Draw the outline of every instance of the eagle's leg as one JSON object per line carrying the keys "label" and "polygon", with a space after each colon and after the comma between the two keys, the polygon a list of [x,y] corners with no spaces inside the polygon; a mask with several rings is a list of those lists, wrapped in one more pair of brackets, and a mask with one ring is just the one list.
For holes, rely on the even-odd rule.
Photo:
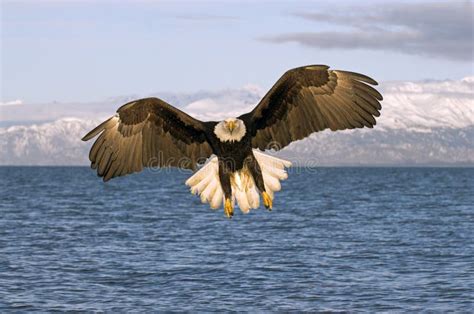
{"label": "eagle's leg", "polygon": [[224,211],[225,215],[229,218],[232,218],[233,214],[232,195],[232,189],[230,179],[230,172],[228,171],[223,163],[219,163],[219,178],[224,195],[225,200],[224,203]]}
{"label": "eagle's leg", "polygon": [[246,161],[247,166],[251,173],[255,183],[259,191],[261,192],[264,205],[267,209],[271,211],[272,207],[272,200],[268,193],[266,192],[261,167],[252,152],[247,158]]}
{"label": "eagle's leg", "polygon": [[265,207],[270,211],[272,210],[272,200],[268,193],[265,191],[262,192],[262,196],[263,202]]}

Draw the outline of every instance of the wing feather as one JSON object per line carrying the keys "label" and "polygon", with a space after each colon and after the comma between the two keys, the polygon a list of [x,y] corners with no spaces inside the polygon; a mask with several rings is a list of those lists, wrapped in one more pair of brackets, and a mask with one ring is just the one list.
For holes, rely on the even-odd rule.
{"label": "wing feather", "polygon": [[372,128],[376,123],[375,117],[380,115],[382,95],[370,85],[377,85],[376,81],[365,75],[349,71],[331,70],[326,65],[311,65],[290,70],[285,73],[275,84],[252,111],[239,117],[249,126],[249,130],[252,137],[252,147],[264,150],[269,148],[280,149],[294,141],[307,137],[312,133],[326,129],[340,130],[367,127]]}
{"label": "wing feather", "polygon": [[212,151],[206,137],[206,124],[195,119],[157,98],[146,98],[128,103],[119,108],[116,115],[108,119],[89,132],[82,140],[86,141],[98,136],[90,151],[89,156],[92,168],[97,169],[97,174],[107,181],[115,177],[141,171],[145,167],[178,167],[190,169],[195,169],[198,161],[203,161],[211,155]]}

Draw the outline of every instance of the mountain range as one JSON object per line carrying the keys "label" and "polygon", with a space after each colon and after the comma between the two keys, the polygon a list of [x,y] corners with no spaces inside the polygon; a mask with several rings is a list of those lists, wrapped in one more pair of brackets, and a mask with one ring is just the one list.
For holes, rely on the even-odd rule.
{"label": "mountain range", "polygon": [[[474,76],[459,80],[404,82],[387,82],[380,85],[380,90],[384,96],[383,108],[374,130],[362,129],[333,132],[327,130],[312,135],[308,138],[292,144],[277,154],[291,160],[296,164],[306,166],[387,166],[391,165],[422,166],[434,165],[453,166],[474,166]],[[84,143],[80,139],[84,134],[113,113],[123,103],[141,96],[131,95],[87,103],[55,102],[44,104],[26,104],[18,100],[0,106],[0,165],[88,165],[88,153],[91,143]],[[191,93],[157,93],[150,95],[161,98],[202,120],[216,120],[250,111],[264,94],[264,90],[257,86],[248,85],[241,88],[210,92],[206,91]]]}

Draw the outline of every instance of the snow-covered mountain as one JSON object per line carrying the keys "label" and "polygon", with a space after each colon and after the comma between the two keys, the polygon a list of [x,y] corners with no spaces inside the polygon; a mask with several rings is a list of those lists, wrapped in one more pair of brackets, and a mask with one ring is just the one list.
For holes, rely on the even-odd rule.
{"label": "snow-covered mountain", "polygon": [[21,126],[16,126],[0,129],[0,165],[84,165],[87,161],[89,144],[81,141],[81,137],[88,131],[96,126],[99,120],[86,120],[74,118],[65,118],[52,122],[39,125]]}
{"label": "snow-covered mountain", "polygon": [[[474,77],[468,77],[458,81],[394,82],[382,84],[380,89],[384,96],[382,114],[375,129],[352,130],[339,132],[324,131],[292,144],[281,153],[299,164],[312,166],[325,165],[474,165]],[[118,106],[139,96],[127,96],[88,104],[60,104],[34,105],[22,104],[0,107],[0,123],[7,126],[0,128],[0,165],[87,165],[88,150],[91,144],[80,141],[81,137],[103,119],[112,114]],[[251,109],[263,95],[263,90],[254,86],[247,86],[243,88],[213,92],[203,92],[183,94],[160,93],[156,95],[183,109],[198,118],[205,120],[216,120],[230,116],[236,116]],[[21,123],[12,122],[20,119]]]}
{"label": "snow-covered mountain", "polygon": [[474,76],[467,77],[459,81],[431,81],[420,83],[413,82],[393,83],[387,83],[382,86],[381,90],[384,96],[382,116],[378,122],[379,127],[399,129],[410,129],[446,127],[451,128],[461,128],[470,126],[474,124]]}

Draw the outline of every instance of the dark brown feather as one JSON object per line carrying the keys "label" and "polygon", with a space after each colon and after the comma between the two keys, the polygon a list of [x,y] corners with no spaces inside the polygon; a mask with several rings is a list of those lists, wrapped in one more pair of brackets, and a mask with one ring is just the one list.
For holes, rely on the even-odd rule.
{"label": "dark brown feather", "polygon": [[205,124],[193,118],[163,101],[157,98],[146,98],[125,104],[117,110],[117,115],[105,121],[88,133],[82,140],[86,141],[100,135],[92,147],[89,156],[92,166],[105,181],[115,177],[141,171],[145,167],[179,167],[194,169],[199,161],[205,160],[213,153],[205,135]]}
{"label": "dark brown feather", "polygon": [[248,125],[252,138],[252,146],[264,150],[271,147],[278,149],[285,147],[293,141],[302,139],[314,132],[320,131],[328,128],[334,131],[339,130],[367,127],[372,128],[376,123],[375,118],[380,115],[382,95],[368,84],[377,85],[376,81],[365,75],[348,71],[330,70],[328,66],[322,65],[313,65],[293,69],[285,73],[275,84],[252,111],[239,117]]}

